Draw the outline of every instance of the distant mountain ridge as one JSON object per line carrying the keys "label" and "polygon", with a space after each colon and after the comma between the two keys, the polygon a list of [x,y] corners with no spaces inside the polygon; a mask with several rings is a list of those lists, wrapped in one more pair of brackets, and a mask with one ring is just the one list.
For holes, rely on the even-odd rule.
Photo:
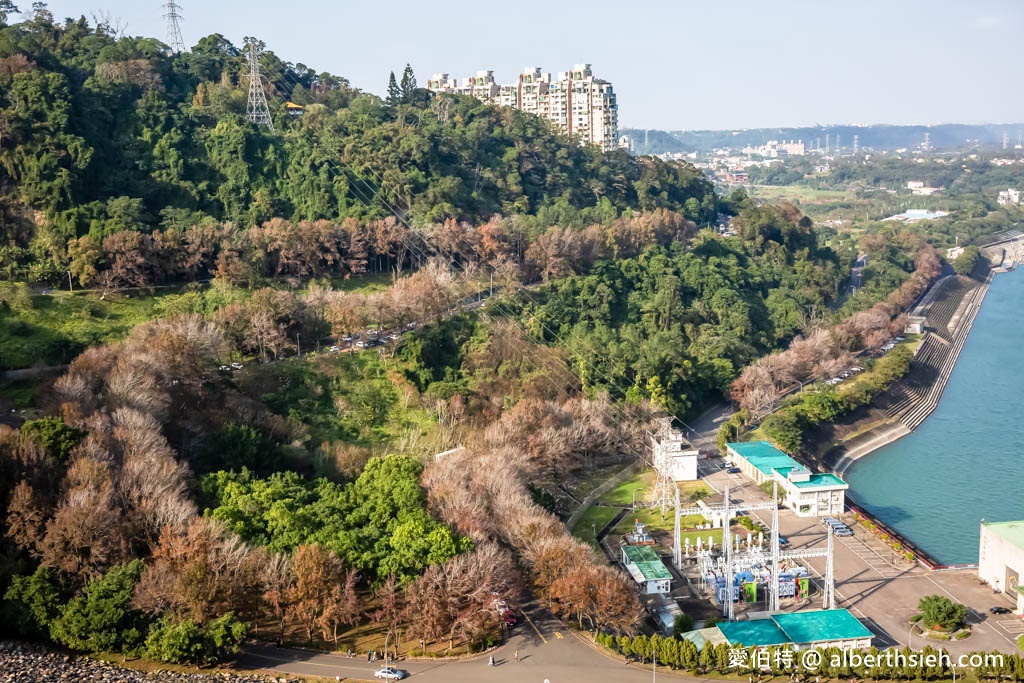
{"label": "distant mountain ridge", "polygon": [[770,140],[802,140],[810,149],[817,141],[823,149],[828,135],[830,149],[835,150],[838,142],[841,147],[850,151],[856,134],[861,149],[889,150],[920,147],[928,133],[931,147],[938,149],[959,149],[1000,146],[1005,132],[1011,149],[1024,135],[1024,123],[1006,124],[944,124],[931,126],[921,125],[828,125],[822,126],[687,131],[670,131],[623,128],[620,133],[631,137],[636,154],[658,154],[672,152],[710,151],[715,148],[761,145]]}

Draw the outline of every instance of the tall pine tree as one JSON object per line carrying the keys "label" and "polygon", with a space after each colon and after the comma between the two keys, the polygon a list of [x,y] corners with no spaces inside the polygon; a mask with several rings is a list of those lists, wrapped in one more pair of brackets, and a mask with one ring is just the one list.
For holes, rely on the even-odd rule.
{"label": "tall pine tree", "polygon": [[396,80],[393,70],[390,74],[387,90],[387,97],[386,101],[388,105],[395,106],[403,101],[403,97]]}
{"label": "tall pine tree", "polygon": [[411,66],[407,63],[404,69],[400,87],[401,91],[401,98],[403,103],[410,103],[417,86],[416,80]]}

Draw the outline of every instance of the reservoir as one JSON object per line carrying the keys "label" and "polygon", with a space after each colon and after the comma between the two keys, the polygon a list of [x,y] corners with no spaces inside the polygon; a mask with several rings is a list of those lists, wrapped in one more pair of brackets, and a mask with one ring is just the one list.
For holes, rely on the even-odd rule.
{"label": "reservoir", "polygon": [[1024,520],[1024,492],[1021,475],[1024,470],[1024,340],[1024,274],[1019,269],[994,278],[936,410],[914,433],[853,463],[845,474],[854,498],[877,517],[944,564],[977,563],[980,521]]}

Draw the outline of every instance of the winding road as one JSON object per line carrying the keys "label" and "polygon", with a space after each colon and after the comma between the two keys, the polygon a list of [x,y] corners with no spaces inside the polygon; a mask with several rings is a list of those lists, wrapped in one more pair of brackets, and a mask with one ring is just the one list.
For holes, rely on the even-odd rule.
{"label": "winding road", "polygon": [[[409,680],[430,683],[472,682],[487,683],[521,682],[526,683],[586,683],[597,681],[604,683],[638,683],[651,681],[652,667],[626,666],[623,660],[613,659],[570,631],[547,610],[535,602],[521,612],[528,617],[515,626],[507,643],[494,652],[495,666],[488,666],[488,655],[459,660],[418,660],[400,661],[397,666],[411,674]],[[249,669],[258,669],[286,674],[373,681],[373,671],[383,662],[367,662],[365,652],[352,658],[343,655],[269,646],[250,646],[237,657],[237,666]],[[521,658],[518,663],[513,660],[517,649]],[[668,672],[659,667],[658,674]],[[673,676],[673,680],[680,680],[681,676]]]}

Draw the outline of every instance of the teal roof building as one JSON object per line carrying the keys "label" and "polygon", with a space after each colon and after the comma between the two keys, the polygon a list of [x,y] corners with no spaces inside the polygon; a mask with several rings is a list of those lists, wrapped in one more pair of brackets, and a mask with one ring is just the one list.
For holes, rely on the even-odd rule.
{"label": "teal roof building", "polygon": [[861,649],[870,647],[873,634],[855,616],[845,609],[831,609],[777,614],[767,618],[720,623],[716,626],[730,646],[764,647],[790,644],[797,648],[812,647],[835,647]]}
{"label": "teal roof building", "polygon": [[809,517],[818,516],[837,516],[843,513],[845,506],[845,491],[849,487],[842,479],[831,473],[813,473],[769,441],[727,443],[727,451],[734,464],[742,473],[759,485],[772,480],[778,482],[780,496],[784,496],[783,503],[799,516]]}

